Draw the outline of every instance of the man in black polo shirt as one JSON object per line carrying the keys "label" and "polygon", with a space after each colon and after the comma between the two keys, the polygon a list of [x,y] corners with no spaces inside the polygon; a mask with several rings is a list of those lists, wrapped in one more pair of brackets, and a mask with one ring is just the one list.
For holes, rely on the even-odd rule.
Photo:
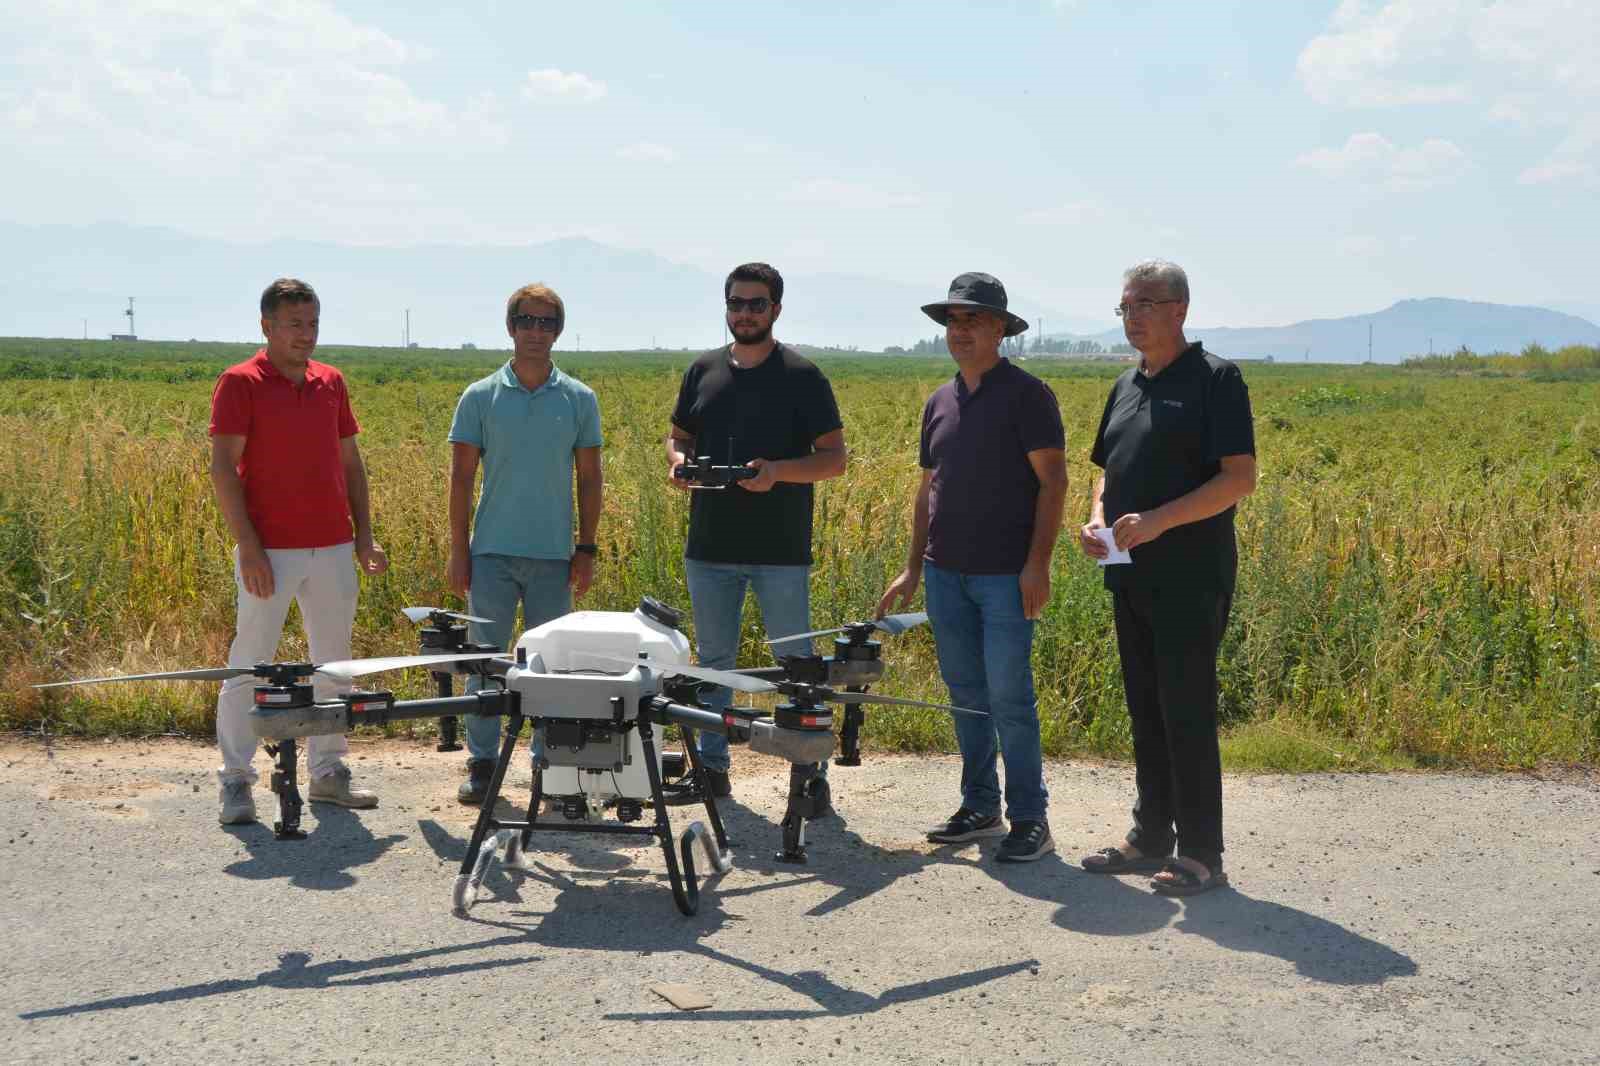
{"label": "man in black polo shirt", "polygon": [[945,302],[924,305],[923,311],[942,325],[959,372],[928,399],[923,412],[920,453],[921,481],[916,497],[908,564],[879,601],[878,616],[910,602],[922,577],[941,671],[954,704],[988,713],[988,720],[959,715],[954,723],[963,760],[960,808],[927,838],[936,843],[956,843],[1004,834],[996,754],[1005,762],[1005,812],[1011,826],[995,857],[1001,862],[1033,861],[1054,849],[1047,822],[1040,733],[1031,664],[1034,625],[1050,597],[1050,560],[1060,528],[1067,481],[1060,407],[1048,386],[999,356],[1000,341],[1028,329],[1025,321],[1008,311],[1004,286],[988,274],[968,273],[954,279]]}
{"label": "man in black polo shirt", "polygon": [[[735,665],[746,588],[754,589],[767,633],[779,637],[808,631],[813,497],[813,483],[843,474],[847,459],[842,424],[830,384],[815,365],[773,338],[772,328],[780,313],[784,281],[775,269],[762,262],[737,267],[725,281],[726,321],[734,342],[699,357],[684,373],[666,444],[672,485],[687,489],[670,471],[694,456],[709,456],[713,464],[748,465],[757,476],[725,488],[693,491],[684,568],[693,609],[698,660],[704,666],[729,669]],[[727,737],[699,734],[699,748],[712,792],[719,797],[730,793]],[[809,654],[808,639],[774,646],[774,654]],[[702,701],[715,710],[726,706],[730,692],[720,687]]]}
{"label": "man in black polo shirt", "polygon": [[1151,886],[1165,895],[1191,895],[1227,883],[1220,858],[1223,850],[1221,772],[1217,732],[1217,654],[1229,615],[1237,565],[1234,506],[1256,486],[1253,428],[1247,389],[1237,366],[1186,340],[1183,329],[1190,297],[1186,275],[1178,265],[1155,259],[1128,270],[1118,312],[1142,363],[1119,377],[1108,398],[1090,460],[1105,470],[1093,493],[1090,519],[1079,531],[1084,553],[1104,561],[1110,550],[1100,536],[1109,527],[1118,548],[1131,551],[1131,563],[1105,566],[1105,586],[1110,589],[1136,760],[1137,801],[1126,843],[1084,858],[1084,868],[1104,874],[1159,869]]}

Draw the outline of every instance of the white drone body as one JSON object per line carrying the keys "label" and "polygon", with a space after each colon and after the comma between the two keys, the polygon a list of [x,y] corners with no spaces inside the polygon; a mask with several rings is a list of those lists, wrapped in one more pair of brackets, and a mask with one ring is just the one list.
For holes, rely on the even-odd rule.
{"label": "white drone body", "polygon": [[[648,657],[654,665],[688,665],[691,644],[679,631],[637,610],[630,612],[578,611],[554,619],[524,633],[513,651],[519,664],[505,672],[505,686],[521,695],[524,714],[536,718],[533,747],[536,765],[541,766],[541,791],[548,797],[582,797],[587,818],[598,819],[609,802],[619,799],[647,802],[653,796],[638,729],[615,727],[636,721],[640,699],[659,693],[661,672],[644,665],[626,669],[618,662]],[[654,747],[658,775],[662,767],[659,741]]]}

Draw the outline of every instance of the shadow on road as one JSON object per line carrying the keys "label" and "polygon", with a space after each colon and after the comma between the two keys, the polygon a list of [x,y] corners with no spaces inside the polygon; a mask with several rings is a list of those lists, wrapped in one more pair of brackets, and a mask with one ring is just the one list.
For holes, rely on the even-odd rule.
{"label": "shadow on road", "polygon": [[311,890],[341,890],[357,883],[350,870],[376,861],[391,847],[405,839],[403,833],[376,838],[357,813],[332,804],[321,803],[314,806],[314,820],[307,819],[310,829],[304,841],[276,841],[269,826],[260,822],[223,828],[250,852],[249,858],[224,867],[225,874],[250,880],[270,880],[286,878],[291,886]]}
{"label": "shadow on road", "polygon": [[1173,923],[1178,932],[1201,936],[1228,950],[1272,956],[1293,964],[1300,975],[1322,983],[1343,985],[1380,984],[1393,977],[1413,976],[1419,969],[1410,957],[1338,924],[1282,904],[1256,899],[1228,887],[1182,901],[1157,895],[1147,888],[1147,878],[1120,878],[1075,870],[1070,894],[1054,916],[1055,924],[1070,931],[1099,936],[1125,936],[1151,932]]}

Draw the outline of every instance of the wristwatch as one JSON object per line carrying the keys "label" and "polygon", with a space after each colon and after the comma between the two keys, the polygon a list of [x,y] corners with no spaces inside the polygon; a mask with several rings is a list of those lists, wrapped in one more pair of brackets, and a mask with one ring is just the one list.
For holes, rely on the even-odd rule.
{"label": "wristwatch", "polygon": [[574,552],[596,556],[598,552],[598,546],[593,543],[580,543],[574,545]]}

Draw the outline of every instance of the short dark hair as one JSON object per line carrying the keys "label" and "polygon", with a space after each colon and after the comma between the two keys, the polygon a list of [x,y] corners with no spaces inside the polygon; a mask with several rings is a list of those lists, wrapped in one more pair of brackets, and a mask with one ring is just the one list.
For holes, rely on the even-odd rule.
{"label": "short dark hair", "polygon": [[775,304],[782,304],[784,282],[778,271],[769,264],[761,262],[751,262],[736,267],[728,276],[725,282],[725,299],[731,295],[731,286],[738,281],[764,284],[768,288],[770,300]]}
{"label": "short dark hair", "polygon": [[281,304],[320,302],[315,290],[306,282],[293,278],[280,278],[272,282],[263,292],[260,301],[260,311],[263,316],[271,316]]}

